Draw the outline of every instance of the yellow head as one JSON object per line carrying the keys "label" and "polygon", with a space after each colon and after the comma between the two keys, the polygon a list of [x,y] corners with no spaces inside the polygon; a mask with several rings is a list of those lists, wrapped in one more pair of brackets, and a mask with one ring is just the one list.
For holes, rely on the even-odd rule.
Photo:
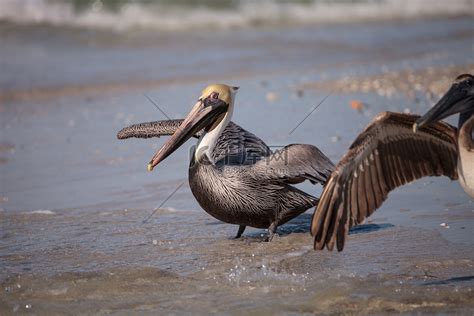
{"label": "yellow head", "polygon": [[235,94],[238,89],[238,87],[232,87],[225,84],[212,84],[203,89],[200,99],[203,100],[209,97],[221,100],[222,101],[229,105],[231,105]]}

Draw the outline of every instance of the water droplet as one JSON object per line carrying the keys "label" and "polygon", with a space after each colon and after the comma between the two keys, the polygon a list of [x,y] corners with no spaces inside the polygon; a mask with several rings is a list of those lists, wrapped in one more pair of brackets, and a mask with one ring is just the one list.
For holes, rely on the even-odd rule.
{"label": "water droplet", "polygon": [[340,141],[341,139],[341,137],[337,135],[331,137],[331,142],[335,143]]}

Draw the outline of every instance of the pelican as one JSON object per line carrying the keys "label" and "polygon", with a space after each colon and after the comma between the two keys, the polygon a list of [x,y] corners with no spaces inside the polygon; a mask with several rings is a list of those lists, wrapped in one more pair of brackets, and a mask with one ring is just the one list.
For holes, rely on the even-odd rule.
{"label": "pelican", "polygon": [[[388,193],[397,187],[426,176],[446,176],[453,180],[459,179],[461,185],[468,195],[474,198],[474,145],[473,138],[474,116],[474,100],[473,75],[465,74],[457,77],[449,90],[431,110],[421,117],[414,115],[385,112],[378,115],[356,139],[336,167],[325,187],[312,219],[311,232],[314,237],[314,248],[321,251],[325,246],[331,251],[336,243],[338,251],[343,251],[345,239],[351,226],[361,223],[377,209],[387,197]],[[458,129],[439,120],[460,113]]]}
{"label": "pelican", "polygon": [[208,214],[221,221],[239,226],[236,238],[240,238],[246,227],[266,228],[269,232],[267,240],[271,240],[279,226],[318,204],[319,199],[292,186],[307,180],[324,185],[335,165],[315,146],[302,144],[292,144],[272,153],[267,145],[259,138],[231,121],[237,88],[221,84],[213,84],[204,89],[197,102],[184,120],[173,120],[136,124],[123,129],[118,134],[119,139],[134,137],[144,138],[171,135],[169,139],[155,154],[148,165],[149,172],[193,136],[199,138],[189,166],[189,185],[194,196],[200,205]]}

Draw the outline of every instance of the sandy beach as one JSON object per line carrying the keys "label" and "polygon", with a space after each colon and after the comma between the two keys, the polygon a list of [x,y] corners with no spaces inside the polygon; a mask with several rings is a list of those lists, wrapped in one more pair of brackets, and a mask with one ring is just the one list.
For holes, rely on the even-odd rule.
{"label": "sandy beach", "polygon": [[[264,242],[266,231],[250,228],[239,241],[233,239],[237,226],[220,223],[202,210],[191,194],[186,177],[192,139],[152,172],[147,172],[146,165],[164,139],[118,140],[115,133],[125,126],[140,122],[185,117],[202,88],[213,81],[239,86],[233,120],[276,148],[292,143],[309,143],[317,146],[336,163],[361,130],[381,111],[424,113],[438,100],[459,73],[474,73],[474,25],[472,15],[309,25],[286,25],[213,31],[189,30],[179,32],[140,30],[120,31],[0,22],[0,180],[0,314],[225,314],[263,315],[328,314],[380,314],[384,313],[473,315],[474,305],[474,203],[457,183],[445,178],[425,178],[391,192],[388,199],[365,224],[352,229],[344,252],[314,252],[309,231],[312,209],[280,228],[275,241]],[[305,184],[298,187],[318,197],[322,187]],[[301,124],[310,111],[329,93],[328,99]],[[355,100],[364,106],[356,109],[350,106]],[[160,112],[148,99],[158,103]],[[447,121],[456,125],[456,117]]]}

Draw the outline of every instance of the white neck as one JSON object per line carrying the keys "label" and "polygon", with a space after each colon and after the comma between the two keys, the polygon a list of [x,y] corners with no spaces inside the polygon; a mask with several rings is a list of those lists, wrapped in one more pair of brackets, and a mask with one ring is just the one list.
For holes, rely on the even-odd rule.
{"label": "white neck", "polygon": [[458,169],[459,181],[465,192],[469,194],[474,199],[474,141],[472,135],[474,131],[474,115],[472,115],[461,127],[459,131],[458,140]]}
{"label": "white neck", "polygon": [[232,100],[230,104],[227,112],[221,122],[212,130],[203,134],[200,138],[195,152],[195,157],[197,161],[205,154],[209,160],[213,163],[212,157],[211,153],[212,153],[216,144],[217,140],[229,123],[233,114],[234,96],[232,96]]}

